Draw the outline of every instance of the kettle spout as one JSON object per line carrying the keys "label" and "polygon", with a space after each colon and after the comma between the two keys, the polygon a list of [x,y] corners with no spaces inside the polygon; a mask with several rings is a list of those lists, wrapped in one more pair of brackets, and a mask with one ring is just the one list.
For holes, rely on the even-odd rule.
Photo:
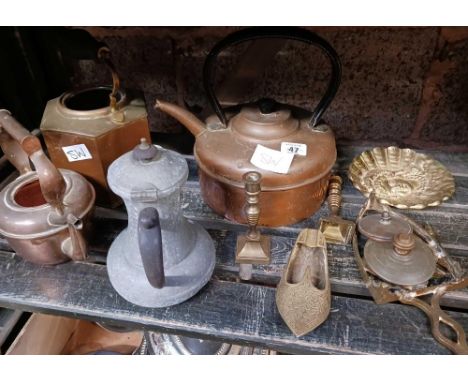
{"label": "kettle spout", "polygon": [[193,114],[185,109],[174,104],[158,100],[156,100],[155,108],[161,110],[166,113],[170,115],[177,120],[187,128],[195,137],[205,130],[205,124],[201,121]]}

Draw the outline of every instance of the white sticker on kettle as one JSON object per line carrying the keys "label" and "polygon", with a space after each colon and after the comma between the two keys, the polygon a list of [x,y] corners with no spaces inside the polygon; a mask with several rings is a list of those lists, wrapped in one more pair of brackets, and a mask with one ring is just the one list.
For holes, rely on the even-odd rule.
{"label": "white sticker on kettle", "polygon": [[296,143],[286,142],[282,142],[281,145],[281,152],[285,153],[289,153],[302,156],[306,156],[307,154],[307,146],[306,144]]}
{"label": "white sticker on kettle", "polygon": [[264,146],[258,144],[250,161],[254,165],[259,168],[283,174],[287,174],[289,170],[291,164],[295,154],[286,153],[268,148]]}
{"label": "white sticker on kettle", "polygon": [[67,157],[68,161],[71,162],[92,159],[92,156],[89,151],[85,145],[86,144],[79,144],[75,145],[62,147],[62,149]]}

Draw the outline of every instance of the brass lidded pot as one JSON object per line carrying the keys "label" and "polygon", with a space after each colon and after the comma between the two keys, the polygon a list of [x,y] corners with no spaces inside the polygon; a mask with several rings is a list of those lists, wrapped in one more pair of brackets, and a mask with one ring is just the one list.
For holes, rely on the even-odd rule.
{"label": "brass lidded pot", "polygon": [[434,273],[436,267],[437,259],[433,254],[429,246],[424,243],[421,239],[413,234],[401,233],[394,236],[392,241],[381,242],[372,240],[368,240],[364,248],[364,256],[367,266],[376,274],[384,280],[398,285],[411,286],[422,284],[429,280]]}
{"label": "brass lidded pot", "polygon": [[[328,125],[320,118],[333,99],[339,87],[341,76],[341,67],[339,59],[333,48],[322,38],[310,31],[293,27],[262,27],[260,28],[249,28],[232,33],[218,43],[209,53],[204,66],[204,85],[210,104],[217,114],[207,118],[206,123],[201,122],[193,114],[178,106],[158,100],[155,105],[184,124],[196,138],[194,154],[198,164],[202,196],[206,203],[217,213],[231,220],[243,223],[247,221],[243,207],[245,203],[243,175],[251,170],[261,172],[262,180],[260,202],[261,215],[259,225],[268,226],[288,225],[307,218],[319,208],[324,200],[330,173],[336,159],[336,151],[334,134]],[[279,103],[271,99],[262,99],[256,102],[233,107],[225,112],[214,94],[214,81],[216,60],[219,53],[226,48],[247,41],[266,38],[281,38],[295,40],[319,47],[329,59],[332,67],[331,76],[326,92],[312,113],[294,106]],[[287,173],[279,173],[259,168],[250,163],[258,144],[279,151],[284,142],[302,145],[306,155],[295,155]]]}
{"label": "brass lidded pot", "polygon": [[40,126],[43,135],[52,161],[57,167],[73,170],[87,177],[95,187],[97,195],[97,202],[104,205],[113,206],[120,204],[120,200],[109,188],[106,177],[109,165],[124,153],[129,151],[139,143],[141,136],[150,140],[150,135],[145,104],[143,100],[132,97],[120,88],[120,82],[117,74],[112,64],[108,58],[108,48],[101,48],[98,55],[103,58],[112,72],[113,86],[100,86],[66,92],[59,97],[51,100],[47,103]]}
{"label": "brass lidded pot", "polygon": [[374,213],[358,219],[358,230],[369,239],[364,246],[364,259],[369,270],[383,280],[398,285],[413,287],[424,283],[432,277],[436,268],[437,258],[432,252],[431,247],[420,238],[414,234],[413,229],[408,221],[384,209],[381,213]]}
{"label": "brass lidded pot", "polygon": [[[5,155],[20,173],[19,177],[7,185],[0,193],[0,233],[5,236],[8,242],[18,255],[31,262],[50,265],[72,260],[84,260],[86,256],[85,230],[87,221],[95,202],[95,192],[91,184],[81,175],[73,171],[56,168],[43,152],[39,139],[32,135],[13,118],[7,110],[0,110],[0,145]],[[35,165],[35,172],[31,169],[29,159]]]}

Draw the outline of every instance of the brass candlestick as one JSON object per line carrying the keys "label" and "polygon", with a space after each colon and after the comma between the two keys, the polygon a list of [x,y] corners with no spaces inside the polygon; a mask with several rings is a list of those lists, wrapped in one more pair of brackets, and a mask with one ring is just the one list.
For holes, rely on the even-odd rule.
{"label": "brass candlestick", "polygon": [[328,189],[328,196],[327,200],[330,211],[330,215],[328,217],[320,219],[320,223],[319,230],[324,234],[325,238],[328,243],[343,244],[349,244],[352,238],[355,228],[355,223],[341,218],[338,214],[341,206],[341,199],[342,201],[341,192],[342,180],[340,176],[335,175],[330,178]]}
{"label": "brass candlestick", "polygon": [[246,205],[244,210],[247,218],[249,228],[246,234],[237,237],[236,263],[241,264],[240,274],[242,279],[250,279],[251,275],[251,266],[247,267],[241,265],[246,264],[266,264],[270,263],[270,237],[262,235],[257,227],[260,215],[259,196],[261,192],[261,174],[254,171],[246,173],[243,178],[245,185]]}

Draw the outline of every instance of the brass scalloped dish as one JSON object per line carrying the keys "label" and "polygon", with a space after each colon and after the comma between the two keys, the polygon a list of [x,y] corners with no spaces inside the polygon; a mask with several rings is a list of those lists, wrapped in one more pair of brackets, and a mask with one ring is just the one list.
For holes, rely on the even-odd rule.
{"label": "brass scalloped dish", "polygon": [[425,154],[418,153],[410,149],[401,149],[393,146],[386,148],[377,147],[364,152],[354,158],[349,168],[348,175],[354,186],[367,197],[373,191],[380,202],[401,209],[422,209],[429,206],[435,206],[446,200],[453,195],[455,188],[454,179],[451,173],[438,161]]}

